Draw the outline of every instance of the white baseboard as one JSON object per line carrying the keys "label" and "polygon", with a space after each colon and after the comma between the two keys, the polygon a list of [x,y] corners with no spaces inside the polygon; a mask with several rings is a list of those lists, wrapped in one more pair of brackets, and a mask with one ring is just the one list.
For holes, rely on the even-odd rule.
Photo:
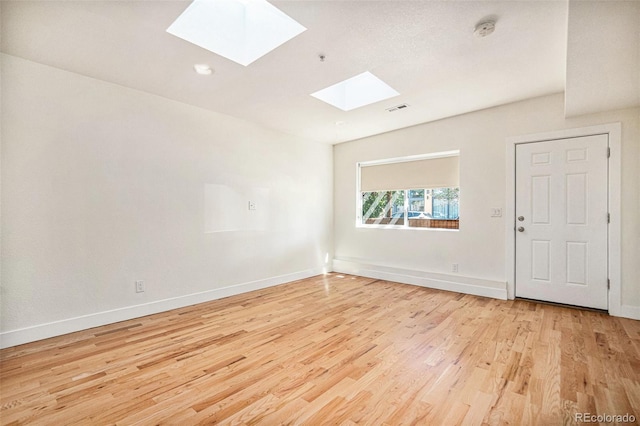
{"label": "white baseboard", "polygon": [[333,271],[336,272],[357,275],[366,277],[386,280],[425,287],[462,293],[493,298],[507,300],[506,282],[487,280],[455,275],[431,273],[430,272],[398,268],[372,264],[349,259],[333,259]]}
{"label": "white baseboard", "polygon": [[252,291],[311,277],[323,273],[322,269],[317,268],[231,286],[152,302],[144,304],[131,306],[57,321],[0,333],[0,349],[18,345],[100,326],[184,307]]}
{"label": "white baseboard", "polygon": [[610,309],[609,313],[613,316],[622,317],[636,320],[640,320],[640,307],[636,306],[626,305],[621,305],[614,309]]}

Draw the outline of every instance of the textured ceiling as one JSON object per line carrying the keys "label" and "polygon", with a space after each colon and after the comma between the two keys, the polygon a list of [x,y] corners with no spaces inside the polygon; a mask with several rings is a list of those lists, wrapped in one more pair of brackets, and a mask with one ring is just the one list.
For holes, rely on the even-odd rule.
{"label": "textured ceiling", "polygon": [[571,0],[569,14],[567,69],[565,105],[566,116],[573,116],[602,111],[626,108],[640,105],[640,1],[595,1]]}
{"label": "textured ceiling", "polygon": [[[564,90],[567,40],[567,3],[563,1],[272,1],[276,6],[309,29],[246,68],[169,34],[165,30],[190,3],[182,1],[2,1],[2,52],[237,117],[304,138],[329,143],[341,142],[480,109]],[[314,92],[365,71],[370,71],[400,92],[400,96],[346,113],[309,96]],[[482,39],[473,36],[474,26],[488,16],[497,21],[495,34]],[[216,70],[212,76],[199,76],[193,70],[194,63],[208,63]],[[390,113],[385,109],[403,103],[410,104],[409,108]],[[317,57],[321,53],[327,56],[323,63]]]}

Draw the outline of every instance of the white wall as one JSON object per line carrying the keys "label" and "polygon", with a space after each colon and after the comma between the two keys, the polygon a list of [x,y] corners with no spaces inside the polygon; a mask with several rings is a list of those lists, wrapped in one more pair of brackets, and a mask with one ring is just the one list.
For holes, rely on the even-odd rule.
{"label": "white wall", "polygon": [[[325,255],[332,257],[332,146],[305,141],[223,115],[7,55],[2,55],[2,182],[1,345],[6,346],[262,287],[320,273],[325,267]],[[146,293],[134,293],[134,280],[145,280]],[[248,200],[257,201],[257,211],[248,211]]]}
{"label": "white wall", "polygon": [[[340,265],[375,269],[377,274],[404,278],[412,282],[500,297],[505,280],[504,218],[490,218],[491,207],[505,207],[505,143],[506,137],[622,121],[622,294],[625,305],[640,306],[640,109],[628,109],[564,120],[562,93],[459,116],[335,146],[331,147],[305,141],[203,109],[1,54],[1,207],[0,346],[7,346],[292,280],[323,271],[326,253]],[[461,231],[414,231],[355,228],[355,162],[441,151],[460,149],[462,212]],[[147,292],[134,293],[134,280],[145,280]],[[250,198],[258,201],[258,209],[251,213],[245,208]],[[459,263],[460,273],[450,274],[451,263]],[[221,209],[215,199],[222,198],[230,207]],[[334,197],[334,226],[332,235],[332,189]],[[226,225],[217,229],[217,218]]]}
{"label": "white wall", "polygon": [[[563,95],[558,94],[480,111],[334,146],[334,234],[335,268],[344,272],[368,271],[374,275],[388,273],[397,278],[408,277],[416,283],[486,295],[495,295],[494,289],[505,289],[505,218],[491,218],[490,214],[493,207],[505,208],[506,157],[506,138],[515,136],[622,121],[622,297],[624,304],[640,308],[640,214],[640,109],[636,108],[565,119]],[[460,149],[461,218],[459,231],[368,229],[355,227],[355,162],[444,151]],[[459,274],[450,273],[452,263],[459,263]],[[467,284],[476,284],[480,289],[468,288],[459,288]]]}

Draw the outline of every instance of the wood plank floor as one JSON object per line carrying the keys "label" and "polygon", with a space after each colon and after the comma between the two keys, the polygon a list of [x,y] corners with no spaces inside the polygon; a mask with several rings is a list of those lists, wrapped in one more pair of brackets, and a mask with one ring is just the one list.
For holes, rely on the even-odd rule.
{"label": "wood plank floor", "polygon": [[640,418],[640,321],[621,319],[600,313],[520,301],[502,301],[334,273],[246,294],[10,348],[0,351],[0,417],[2,425],[21,424],[65,425],[84,424],[284,424],[381,425],[528,424],[555,425],[576,423],[575,413],[623,415],[628,413]]}

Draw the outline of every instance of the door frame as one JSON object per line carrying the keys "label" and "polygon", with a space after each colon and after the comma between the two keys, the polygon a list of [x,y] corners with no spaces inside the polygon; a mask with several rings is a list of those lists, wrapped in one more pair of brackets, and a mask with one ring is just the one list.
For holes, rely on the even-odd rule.
{"label": "door frame", "polygon": [[506,193],[505,216],[505,243],[507,290],[508,299],[515,299],[515,269],[516,255],[515,251],[516,235],[515,203],[516,177],[516,145],[527,143],[543,142],[571,138],[604,134],[608,135],[610,154],[608,165],[608,209],[610,216],[610,221],[608,229],[608,275],[610,282],[608,304],[608,313],[617,316],[623,316],[621,294],[621,122],[607,124],[511,137],[506,138]]}

